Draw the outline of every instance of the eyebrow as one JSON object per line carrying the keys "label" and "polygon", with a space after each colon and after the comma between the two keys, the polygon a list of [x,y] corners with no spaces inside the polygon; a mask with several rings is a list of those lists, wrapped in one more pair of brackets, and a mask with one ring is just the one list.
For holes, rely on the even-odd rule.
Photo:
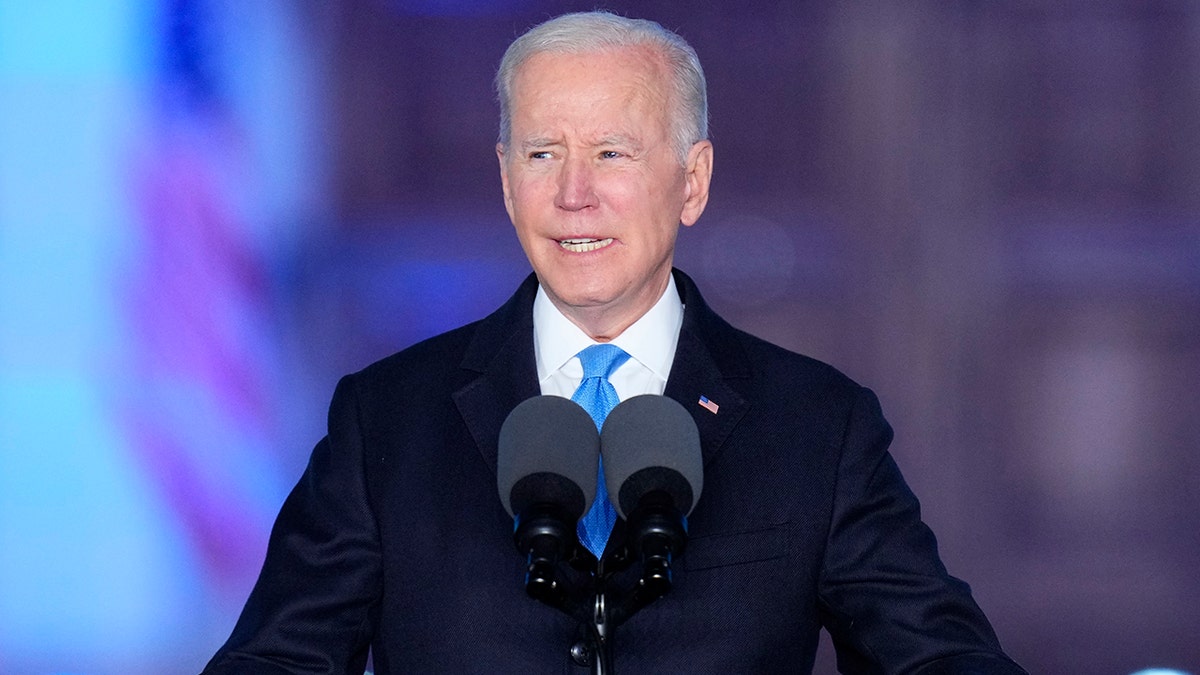
{"label": "eyebrow", "polygon": [[634,138],[623,134],[612,134],[600,138],[597,142],[592,144],[594,147],[614,145],[627,147],[635,151],[640,151],[642,148],[642,144]]}
{"label": "eyebrow", "polygon": [[[635,152],[640,152],[643,148],[643,144],[633,137],[623,134],[607,134],[588,144],[588,147],[595,148],[607,146],[619,146],[626,147]],[[522,140],[517,144],[522,153],[526,153],[532,150],[564,145],[562,140],[544,136],[539,136]]]}
{"label": "eyebrow", "polygon": [[521,152],[527,152],[536,148],[543,148],[556,145],[561,145],[561,142],[552,139],[548,137],[536,137],[521,141],[519,145]]}

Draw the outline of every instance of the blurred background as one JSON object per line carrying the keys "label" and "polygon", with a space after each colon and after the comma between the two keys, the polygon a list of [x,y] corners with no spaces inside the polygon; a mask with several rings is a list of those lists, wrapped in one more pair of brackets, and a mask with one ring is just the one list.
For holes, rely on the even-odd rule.
{"label": "blurred background", "polygon": [[[507,43],[534,22],[595,3],[536,0],[0,0],[0,674],[118,675],[197,672],[228,634],[260,566],[271,521],[323,430],[325,407],[338,377],[423,338],[483,315],[505,299],[529,270],[500,203],[492,74]],[[708,212],[682,235],[677,262],[735,326],[831,363],[875,390],[898,433],[893,451],[922,502],[951,572],[969,581],[1008,651],[1033,673],[1127,674],[1155,666],[1200,672],[1200,137],[1200,5],[1188,0],[875,1],[688,3],[648,0],[604,5],[675,28],[696,47],[708,75],[717,171]],[[833,672],[827,648],[817,672]]]}

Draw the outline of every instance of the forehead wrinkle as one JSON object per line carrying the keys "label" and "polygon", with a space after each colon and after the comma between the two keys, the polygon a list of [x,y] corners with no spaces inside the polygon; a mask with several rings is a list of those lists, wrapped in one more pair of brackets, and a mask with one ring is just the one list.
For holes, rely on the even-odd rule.
{"label": "forehead wrinkle", "polygon": [[[554,87],[532,86],[524,76],[530,67],[540,62],[552,63],[559,58],[567,60],[566,67],[573,71],[593,71],[595,63],[580,59],[588,54],[546,52],[533,55],[517,72],[512,86],[513,123],[523,116],[534,127],[524,139],[516,144],[523,149],[571,144],[574,136],[584,147],[593,147],[610,143],[624,143],[643,148],[649,139],[637,137],[620,128],[629,119],[608,119],[604,126],[596,125],[590,129],[581,128],[568,112],[574,108],[570,98],[564,98],[564,92]],[[597,50],[591,54],[615,57],[623,74],[620,82],[602,93],[597,103],[623,112],[622,118],[634,110],[641,110],[655,127],[660,126],[668,142],[673,122],[670,107],[673,96],[669,71],[662,55],[655,49],[643,45],[630,48]],[[538,111],[531,120],[528,116],[529,111]],[[556,129],[565,122],[570,129]],[[601,80],[607,79],[602,71],[597,74]]]}

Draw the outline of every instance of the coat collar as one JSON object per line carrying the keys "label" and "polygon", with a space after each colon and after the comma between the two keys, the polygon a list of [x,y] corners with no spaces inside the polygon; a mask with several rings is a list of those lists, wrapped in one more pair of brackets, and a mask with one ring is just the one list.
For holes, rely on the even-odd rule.
{"label": "coat collar", "polygon": [[[748,408],[748,403],[732,385],[736,380],[750,378],[751,369],[735,330],[707,306],[693,281],[679,270],[674,270],[675,280],[686,309],[675,356],[664,394],[680,403],[697,423],[705,465],[711,461]],[[480,322],[461,364],[463,369],[478,375],[453,394],[454,401],[479,450],[492,469],[496,467],[499,431],[509,412],[522,401],[539,394],[533,345],[532,307],[537,288],[537,278],[531,274],[505,304]],[[715,414],[698,403],[702,395],[719,406]]]}

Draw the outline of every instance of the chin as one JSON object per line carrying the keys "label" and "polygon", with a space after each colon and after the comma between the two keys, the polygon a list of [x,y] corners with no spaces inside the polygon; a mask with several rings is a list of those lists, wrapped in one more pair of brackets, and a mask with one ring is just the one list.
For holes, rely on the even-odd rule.
{"label": "chin", "polygon": [[602,307],[612,303],[620,295],[607,282],[581,283],[576,279],[571,282],[563,285],[554,286],[551,290],[558,299],[567,306],[583,309],[588,308]]}
{"label": "chin", "polygon": [[613,295],[603,293],[591,292],[579,292],[575,293],[567,293],[559,296],[560,300],[565,304],[571,307],[582,309],[596,308],[603,307],[612,303],[614,299]]}

